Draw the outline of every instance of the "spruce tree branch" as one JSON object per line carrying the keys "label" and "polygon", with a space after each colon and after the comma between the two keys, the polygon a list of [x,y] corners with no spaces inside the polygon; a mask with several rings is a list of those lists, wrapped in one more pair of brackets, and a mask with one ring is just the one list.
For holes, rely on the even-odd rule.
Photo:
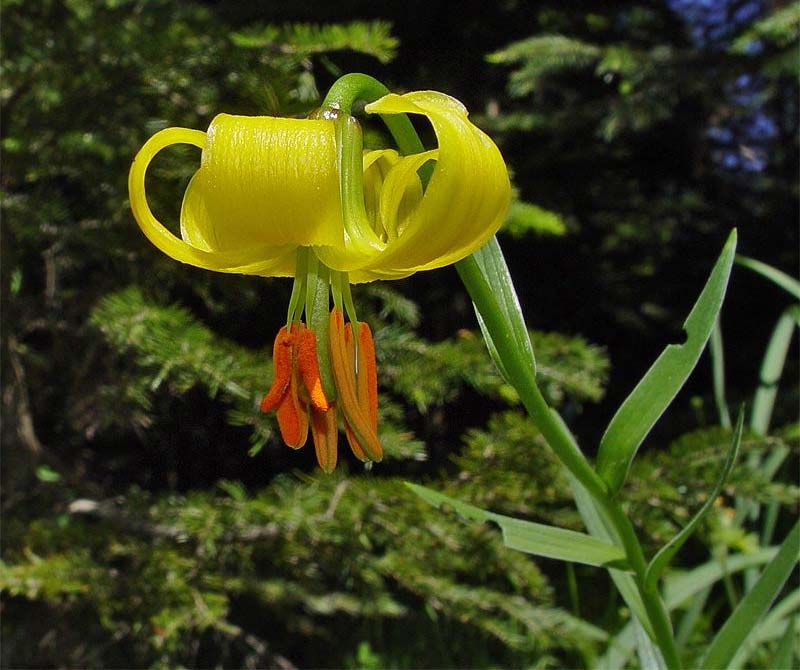
{"label": "spruce tree branch", "polygon": [[[178,525],[161,524],[133,518],[120,508],[116,500],[98,501],[87,499],[76,499],[68,505],[68,513],[75,515],[83,515],[96,518],[113,524],[129,532],[143,537],[168,539],[178,542],[186,542],[194,539],[186,529]],[[251,526],[225,535],[222,539],[226,541],[253,542],[277,537],[281,531],[280,526],[274,523],[261,526]]]}

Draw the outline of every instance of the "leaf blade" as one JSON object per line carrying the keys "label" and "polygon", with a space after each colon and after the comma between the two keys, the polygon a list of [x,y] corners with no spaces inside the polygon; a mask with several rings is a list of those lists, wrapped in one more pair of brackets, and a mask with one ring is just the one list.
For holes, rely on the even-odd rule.
{"label": "leaf blade", "polygon": [[737,254],[736,263],[759,274],[768,279],[791,294],[795,299],[800,300],[800,282],[782,271],[761,261]]}
{"label": "leaf blade", "polygon": [[425,501],[437,508],[444,504],[448,505],[461,516],[471,520],[496,522],[503,534],[504,543],[510,548],[544,557],[602,567],[613,565],[617,567],[625,567],[625,553],[620,547],[585,534],[560,528],[513,518],[484,510],[422,486],[406,482],[407,487]]}
{"label": "leaf blade", "polygon": [[755,585],[744,597],[714,638],[701,662],[701,667],[727,667],[746,638],[753,626],[765,613],[789,577],[795,566],[800,548],[800,521],[798,521],[789,533],[775,556],[765,568]]}
{"label": "leaf blade", "polygon": [[[684,602],[711,587],[726,576],[769,562],[777,553],[777,547],[770,547],[751,554],[740,554],[727,558],[723,567],[718,561],[710,561],[684,574],[670,575],[665,582],[664,595],[664,602],[669,611],[679,608]],[[598,667],[608,670],[621,670],[629,658],[634,653],[636,642],[634,624],[630,621],[615,635],[603,657],[598,662]]]}
{"label": "leaf blade", "polygon": [[800,322],[800,307],[793,305],[785,310],[779,319],[774,329],[764,355],[759,373],[759,385],[754,396],[750,425],[752,429],[762,435],[767,434],[777,393],[777,389],[785,364],[786,359],[795,328]]}
{"label": "leaf blade", "polygon": [[708,340],[725,296],[736,247],[736,229],[730,235],[698,299],[684,323],[687,339],[685,343],[668,345],[624,402],[612,419],[601,440],[597,461],[597,471],[615,493],[621,488],[637,450],[655,423],[674,398],[695,366]]}
{"label": "leaf blade", "polygon": [[[511,328],[511,333],[517,347],[529,361],[531,370],[536,374],[536,363],[533,348],[518,298],[506,263],[496,236],[472,255],[485,278],[494,291],[499,306]],[[476,308],[478,321],[491,355],[506,380],[510,382],[508,374],[498,354],[494,343],[480,313]]]}
{"label": "leaf blade", "polygon": [[676,553],[689,538],[702,519],[714,504],[728,477],[738,455],[744,422],[744,407],[740,409],[730,448],[725,462],[715,485],[705,502],[688,523],[663,547],[658,551],[649,564],[645,576],[645,582],[650,588],[655,588],[658,580]]}

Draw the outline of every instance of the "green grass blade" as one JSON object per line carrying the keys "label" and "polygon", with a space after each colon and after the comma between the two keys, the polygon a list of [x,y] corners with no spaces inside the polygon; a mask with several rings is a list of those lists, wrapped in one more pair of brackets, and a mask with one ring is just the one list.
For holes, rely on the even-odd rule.
{"label": "green grass blade", "polygon": [[684,324],[687,337],[686,343],[668,345],[613,417],[601,441],[598,453],[597,470],[613,491],[617,491],[621,488],[637,450],[655,423],[674,398],[695,366],[707,342],[724,299],[736,247],[736,230],[733,230],[704,288]]}
{"label": "green grass blade", "polygon": [[759,374],[759,385],[754,396],[750,425],[752,429],[762,435],[767,434],[777,393],[778,384],[782,375],[787,355],[793,334],[800,318],[800,307],[795,305],[784,311],[776,325],[765,352]]}
{"label": "green grass blade", "polygon": [[681,650],[688,641],[699,619],[702,614],[711,591],[710,586],[694,595],[691,601],[677,627],[676,636],[676,643]]}
{"label": "green grass blade", "polygon": [[666,670],[666,665],[663,657],[658,648],[652,642],[638,620],[633,619],[636,641],[636,647],[641,670]]}
{"label": "green grass blade", "polygon": [[[493,237],[486,245],[474,253],[473,257],[485,278],[495,293],[497,302],[511,328],[512,336],[518,349],[523,352],[530,363],[531,369],[535,375],[536,368],[535,357],[530,338],[518,298],[505,260],[496,237]],[[511,381],[490,334],[479,312],[476,307],[478,321],[491,355],[506,381]]]}
{"label": "green grass blade", "polygon": [[724,351],[720,321],[719,316],[715,323],[709,343],[709,348],[712,364],[713,387],[715,403],[717,407],[720,420],[720,425],[724,428],[731,428],[731,423],[730,414],[725,395],[725,378]]}
{"label": "green grass blade", "polygon": [[776,668],[790,668],[797,667],[792,663],[797,630],[798,617],[795,615],[790,619],[789,624],[786,628],[775,651],[772,661],[771,667]]}
{"label": "green grass blade", "polygon": [[[591,535],[603,541],[617,544],[619,540],[612,531],[610,525],[603,520],[602,514],[591,496],[574,476],[567,473],[577,508],[586,527]],[[630,609],[633,617],[637,618],[650,636],[652,632],[652,625],[634,579],[629,573],[614,569],[609,569],[609,574],[621,596]],[[631,629],[631,640],[633,640],[633,633]]]}
{"label": "green grass blade", "polygon": [[703,505],[681,531],[674,536],[654,557],[648,566],[645,578],[646,585],[651,588],[656,588],[658,580],[676,553],[689,538],[705,515],[711,509],[724,485],[736,460],[739,451],[744,421],[744,407],[740,409],[730,448],[725,462],[715,485]]}
{"label": "green grass blade", "polygon": [[795,566],[800,552],[800,521],[798,521],[789,533],[776,555],[766,567],[759,579],[753,587],[744,597],[715,637],[700,664],[701,667],[716,668],[727,667],[754,625],[765,613],[786,582]]}
{"label": "green grass blade", "polygon": [[585,534],[496,514],[465,503],[422,486],[406,482],[406,486],[428,503],[436,507],[446,504],[461,516],[472,520],[497,523],[502,532],[505,545],[513,549],[543,557],[603,567],[611,565],[624,568],[627,564],[624,552],[620,547]]}
{"label": "green grass blade", "polygon": [[[670,575],[665,581],[664,600],[667,609],[672,611],[680,607],[687,601],[713,586],[726,576],[767,563],[777,555],[778,548],[774,547],[760,550],[751,554],[741,554],[728,557],[724,566],[717,561],[710,561],[686,573]],[[608,650],[598,662],[598,667],[607,670],[621,670],[634,652],[636,640],[633,623],[627,623],[610,642]]]}
{"label": "green grass blade", "polygon": [[762,565],[774,559],[778,552],[778,548],[770,547],[751,553],[728,556],[723,564],[715,560],[710,561],[686,573],[673,575],[669,575],[665,582],[664,593],[666,606],[670,609],[676,608],[700,591],[715,584],[727,575],[731,575],[746,569]]}
{"label": "green grass blade", "polygon": [[737,264],[748,268],[754,271],[773,282],[791,294],[795,299],[800,300],[800,282],[780,270],[760,261],[745,256],[737,255],[736,260]]}
{"label": "green grass blade", "polygon": [[[753,408],[751,413],[750,426],[754,432],[764,435],[768,434],[779,383],[796,325],[800,322],[800,307],[795,305],[786,309],[779,319],[774,329],[764,355],[759,373],[759,385],[754,395]],[[759,468],[769,482],[790,452],[788,448],[779,446],[774,449],[759,467],[759,454],[753,452],[748,459],[748,466],[752,469]],[[768,506],[766,517],[761,530],[762,544],[767,544],[771,542],[778,505],[773,503]],[[737,499],[737,521],[741,522],[747,513],[756,519],[760,512],[760,505],[745,499]]]}
{"label": "green grass blade", "polygon": [[[752,627],[746,638],[742,643],[740,648],[729,665],[729,670],[741,670],[759,646],[772,639],[782,637],[788,627],[792,630],[794,614],[800,606],[800,590],[795,590],[774,607],[758,625]],[[779,665],[775,668],[787,667]]]}

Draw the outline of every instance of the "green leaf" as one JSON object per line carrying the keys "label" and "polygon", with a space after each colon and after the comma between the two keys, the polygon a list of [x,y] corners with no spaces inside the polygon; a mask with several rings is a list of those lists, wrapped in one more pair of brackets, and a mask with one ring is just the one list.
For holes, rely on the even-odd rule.
{"label": "green leaf", "polygon": [[[740,670],[750,658],[760,645],[768,641],[782,636],[787,629],[793,632],[795,613],[800,606],[800,590],[795,590],[783,599],[780,603],[776,604],[758,625],[752,627],[737,653],[729,665],[730,670]],[[790,664],[770,666],[777,668],[790,668]]]}
{"label": "green leaf", "polygon": [[775,327],[764,355],[759,374],[759,385],[754,396],[750,427],[756,432],[763,435],[767,434],[777,392],[777,387],[783,371],[790,343],[796,327],[800,318],[800,306],[794,305],[785,310]]}
{"label": "green leaf", "polygon": [[[574,476],[567,474],[576,504],[582,519],[591,535],[604,541],[612,542],[616,539],[611,526],[604,521],[600,510],[592,497]],[[651,645],[652,625],[633,576],[629,573],[614,569],[609,569],[609,574],[617,589],[630,609],[634,620],[638,621],[648,634],[644,637]],[[624,659],[633,651],[635,630],[632,622],[628,624],[629,639],[629,647]],[[619,634],[612,643],[612,647],[619,638]],[[608,654],[612,654],[613,648],[610,648]]]}
{"label": "green leaf", "polygon": [[737,255],[736,260],[737,264],[748,268],[770,280],[791,294],[795,299],[800,300],[800,282],[782,271],[763,262],[745,256]]}
{"label": "green leaf", "polygon": [[[724,563],[715,560],[709,561],[687,573],[670,575],[665,581],[664,596],[665,605],[670,612],[682,606],[685,602],[708,589],[722,579],[733,574],[768,562],[776,556],[778,548],[772,547],[749,554],[740,554],[727,558]],[[629,622],[612,640],[606,653],[598,662],[598,667],[607,670],[621,670],[635,650],[636,636],[633,624]]]}
{"label": "green leaf", "polygon": [[681,531],[672,538],[654,557],[648,566],[645,576],[646,585],[651,588],[656,588],[658,580],[673,557],[694,531],[702,519],[714,504],[736,460],[740,446],[744,419],[744,407],[740,409],[729,452],[718,479],[703,505]]}
{"label": "green leaf", "polygon": [[796,564],[800,547],[800,521],[798,521],[787,536],[776,555],[766,567],[759,579],[753,587],[744,597],[715,637],[701,662],[701,667],[718,668],[727,667],[755,624],[765,613],[788,579]]}
{"label": "green leaf", "polygon": [[705,588],[713,585],[724,577],[746,569],[764,564],[774,559],[778,552],[778,547],[770,547],[752,553],[742,554],[727,557],[724,562],[712,560],[688,572],[682,574],[670,575],[665,581],[664,593],[666,606],[670,609],[674,609]]}
{"label": "green leaf", "polygon": [[[510,334],[518,348],[530,362],[530,368],[535,376],[536,363],[533,349],[517,295],[506,263],[496,237],[493,237],[487,244],[472,255],[486,281],[493,291],[497,302],[507,324],[511,325]],[[491,355],[505,380],[514,385],[500,357],[487,327],[477,307],[475,308],[477,318]],[[458,265],[460,275],[462,266]]]}
{"label": "green leaf", "polygon": [[638,620],[634,618],[633,621],[636,638],[636,646],[640,664],[641,670],[667,670],[666,664],[662,655],[659,650],[652,642],[644,629]]}
{"label": "green leaf", "polygon": [[790,620],[776,649],[772,660],[771,667],[776,668],[789,668],[794,667],[792,663],[795,641],[797,633],[797,626],[798,618],[796,614]]}
{"label": "green leaf", "polygon": [[715,403],[717,407],[721,426],[726,429],[731,427],[731,422],[729,410],[725,395],[725,374],[724,351],[720,321],[719,316],[715,323],[709,343],[709,351],[712,362],[713,388]]}
{"label": "green leaf", "polygon": [[710,335],[724,298],[734,257],[737,231],[733,230],[698,300],[684,323],[687,339],[685,343],[668,345],[616,413],[602,438],[598,453],[597,470],[613,492],[621,488],[636,452],[652,427],[674,398],[695,366]]}
{"label": "green leaf", "polygon": [[[785,310],[778,321],[767,346],[759,373],[759,385],[755,393],[750,422],[750,426],[754,432],[763,435],[768,433],[779,383],[784,367],[790,343],[800,316],[800,306],[794,305]],[[749,467],[760,469],[767,481],[771,480],[789,453],[789,449],[784,446],[777,446],[764,460],[759,467],[759,457],[757,453],[751,454],[748,460]],[[777,503],[770,503],[761,530],[762,544],[770,544],[778,509]],[[740,519],[745,512],[750,512],[754,518],[758,516],[760,509],[759,504],[740,499],[737,512]]]}
{"label": "green leaf", "polygon": [[451,507],[464,518],[480,521],[497,523],[502,532],[505,545],[510,548],[539,556],[597,566],[612,566],[625,569],[626,563],[624,551],[616,545],[602,541],[585,534],[492,513],[424,487],[406,482],[406,486],[424,500],[435,507],[439,507],[445,504]]}

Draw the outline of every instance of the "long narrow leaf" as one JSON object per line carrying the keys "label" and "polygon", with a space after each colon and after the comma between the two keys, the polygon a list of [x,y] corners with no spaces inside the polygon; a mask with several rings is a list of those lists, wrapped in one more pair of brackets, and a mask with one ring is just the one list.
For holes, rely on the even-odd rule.
{"label": "long narrow leaf", "polygon": [[800,307],[795,305],[784,311],[775,327],[764,355],[759,374],[759,385],[754,396],[750,425],[752,429],[760,434],[764,434],[768,432],[778,386],[784,367],[791,340],[800,317]]}
{"label": "long narrow leaf", "polygon": [[[496,237],[492,238],[486,245],[474,253],[473,257],[487,281],[494,291],[499,306],[511,328],[511,333],[519,349],[524,352],[534,374],[536,370],[535,356],[519,301],[505,260]],[[476,313],[480,327],[491,355],[506,381],[511,382],[507,371],[497,352],[495,345],[480,313],[476,307]]]}
{"label": "long narrow leaf", "polygon": [[[730,557],[726,560],[724,567],[717,561],[710,561],[686,573],[670,575],[665,581],[664,600],[667,609],[671,611],[678,608],[691,598],[711,587],[726,576],[767,563],[775,557],[779,549],[772,547],[749,554],[741,554]],[[607,670],[621,670],[635,650],[636,638],[633,623],[628,623],[610,641],[608,650],[598,662],[598,667]]]}
{"label": "long narrow leaf", "polygon": [[720,425],[724,428],[731,428],[731,423],[730,414],[725,395],[725,374],[724,351],[721,328],[719,316],[715,323],[709,343],[709,351],[712,363],[713,387],[715,403],[717,407],[720,420]]}
{"label": "long narrow leaf", "polygon": [[677,627],[676,636],[676,643],[680,650],[686,644],[694,630],[696,625],[702,614],[711,591],[709,587],[694,595],[692,599]]}
{"label": "long narrow leaf", "polygon": [[798,617],[796,615],[791,618],[775,651],[772,661],[771,667],[776,668],[790,668],[795,667],[792,662],[798,625]]}
{"label": "long narrow leaf", "polygon": [[745,256],[737,255],[736,260],[737,264],[748,268],[754,271],[768,279],[787,291],[797,299],[800,300],[800,282],[780,270],[760,261]]}
{"label": "long narrow leaf", "polygon": [[685,343],[668,345],[613,417],[601,441],[598,453],[597,466],[599,474],[605,479],[612,491],[617,491],[621,488],[637,450],[655,423],[674,398],[695,366],[707,342],[724,299],[736,248],[736,231],[733,230],[701,294],[684,323],[687,339]]}
{"label": "long narrow leaf", "polygon": [[614,565],[618,567],[625,567],[626,563],[624,551],[619,547],[588,535],[556,527],[531,522],[489,512],[427,488],[406,482],[407,486],[425,501],[436,507],[446,504],[463,517],[474,520],[497,523],[503,534],[504,543],[510,548],[540,556],[596,566]]}
{"label": "long narrow leaf", "polygon": [[[779,319],[774,329],[764,355],[759,373],[759,385],[755,392],[750,423],[750,427],[754,432],[764,435],[768,433],[779,383],[795,328],[800,319],[800,307],[795,305],[786,309]],[[759,455],[754,452],[748,457],[748,466],[753,469],[759,468],[767,480],[770,481],[789,453],[789,449],[778,445],[759,466]],[[762,544],[770,544],[778,509],[777,503],[773,502],[768,507],[766,518],[761,528]],[[748,512],[754,519],[760,513],[760,505],[745,499],[738,499],[736,521],[741,521]]]}
{"label": "long narrow leaf", "polygon": [[[580,483],[571,474],[567,473],[577,508],[586,527],[591,535],[603,541],[616,544],[618,540],[613,533],[609,524],[604,522],[600,511],[591,496]],[[610,569],[609,573],[615,585],[635,617],[639,619],[648,634],[652,634],[652,625],[633,577],[628,573],[620,570]]]}
{"label": "long narrow leaf", "polygon": [[763,565],[775,559],[778,553],[778,547],[770,547],[746,554],[739,554],[727,557],[723,564],[716,560],[712,560],[686,573],[673,575],[669,575],[665,580],[664,591],[664,599],[668,609],[674,609],[705,588],[715,584],[727,575],[732,575],[748,568]]}
{"label": "long narrow leaf", "polygon": [[[800,606],[800,590],[795,590],[774,606],[758,625],[752,627],[743,641],[739,650],[729,664],[729,670],[740,670],[762,643],[781,636],[781,627],[787,625],[793,621],[795,612]],[[790,666],[774,666],[778,668]]]}
{"label": "long narrow leaf", "polygon": [[728,477],[738,455],[744,421],[744,408],[742,407],[739,412],[737,421],[728,455],[715,485],[703,505],[681,531],[674,536],[654,557],[648,566],[645,578],[646,585],[655,589],[659,578],[674,556],[694,531],[699,523],[714,504]]}
{"label": "long narrow leaf", "polygon": [[718,668],[726,668],[755,624],[765,613],[782,588],[795,566],[800,552],[800,521],[798,521],[785,539],[773,560],[767,565],[758,581],[745,596],[714,638],[701,663],[701,667]]}
{"label": "long narrow leaf", "polygon": [[641,670],[666,670],[666,664],[658,648],[653,645],[644,629],[638,620],[634,618],[633,621],[636,638],[636,646],[640,664]]}

